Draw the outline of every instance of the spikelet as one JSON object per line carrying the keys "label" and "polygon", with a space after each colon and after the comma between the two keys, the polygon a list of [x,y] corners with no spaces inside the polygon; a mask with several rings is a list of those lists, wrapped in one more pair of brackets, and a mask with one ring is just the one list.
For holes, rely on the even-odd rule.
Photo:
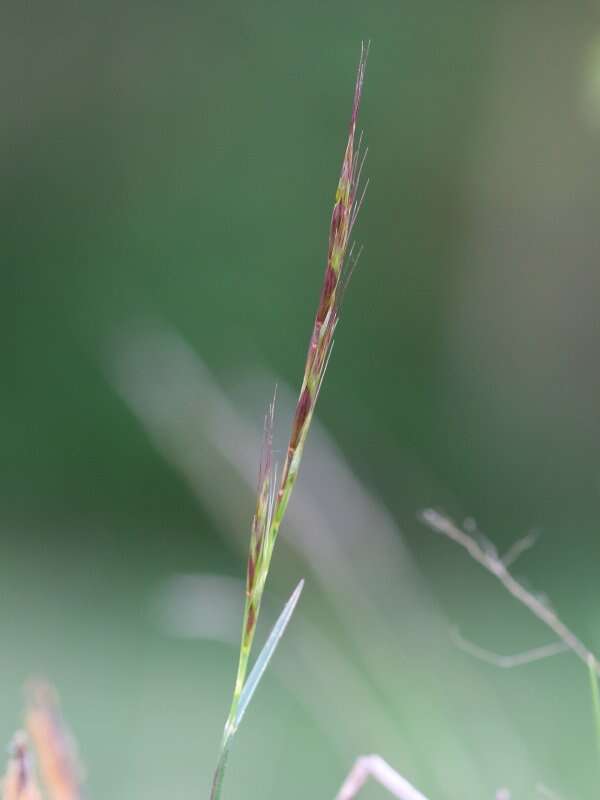
{"label": "spikelet", "polygon": [[26,726],[37,753],[42,781],[51,800],[79,800],[82,796],[82,773],[74,740],[62,716],[57,695],[52,686],[42,682],[35,682],[28,687],[28,706],[26,714]]}
{"label": "spikelet", "polygon": [[246,629],[252,630],[258,610],[254,604],[257,596],[261,591],[266,575],[264,570],[265,560],[268,555],[269,536],[272,522],[276,489],[276,470],[273,463],[273,433],[275,402],[275,395],[265,417],[263,443],[258,479],[257,496],[257,502],[251,528],[251,535],[247,569],[246,594],[249,604]]}
{"label": "spikelet", "polygon": [[5,776],[2,782],[2,800],[41,800],[41,795],[36,782],[31,764],[31,757],[28,746],[27,735],[20,730],[15,736],[11,745],[9,760]]}

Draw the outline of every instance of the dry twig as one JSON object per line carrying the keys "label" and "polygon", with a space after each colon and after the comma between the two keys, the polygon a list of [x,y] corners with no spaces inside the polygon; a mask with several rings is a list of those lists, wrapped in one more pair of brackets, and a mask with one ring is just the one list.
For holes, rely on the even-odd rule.
{"label": "dry twig", "polygon": [[529,591],[509,572],[505,560],[501,559],[493,550],[484,548],[471,536],[466,533],[447,517],[436,511],[430,509],[423,512],[422,519],[431,529],[446,536],[467,550],[471,557],[497,578],[509,593],[530,610],[537,618],[551,629],[562,643],[596,674],[600,676],[600,663],[595,656],[560,619],[554,611],[546,605],[535,595]]}
{"label": "dry twig", "polygon": [[366,755],[358,758],[337,795],[335,800],[353,800],[370,776],[399,800],[427,800],[427,798],[398,773],[379,755]]}
{"label": "dry twig", "polygon": [[519,558],[522,553],[531,548],[536,544],[538,537],[537,532],[533,531],[519,539],[513,544],[502,558],[505,567],[510,567]]}
{"label": "dry twig", "polygon": [[500,668],[508,669],[524,665],[569,651],[567,644],[561,640],[531,649],[524,652],[510,655],[502,655],[486,649],[463,637],[457,628],[452,628],[451,637],[454,643],[459,649],[480,660]]}

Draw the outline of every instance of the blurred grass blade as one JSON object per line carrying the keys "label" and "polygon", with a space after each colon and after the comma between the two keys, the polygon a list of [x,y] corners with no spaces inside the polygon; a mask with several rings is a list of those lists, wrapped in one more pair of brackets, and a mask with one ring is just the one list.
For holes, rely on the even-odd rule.
{"label": "blurred grass blade", "polygon": [[255,663],[242,690],[235,720],[235,727],[238,727],[258,685],[284,632],[289,622],[297,604],[304,585],[304,580],[301,580],[283,609]]}
{"label": "blurred grass blade", "polygon": [[600,691],[597,671],[596,668],[595,660],[591,658],[588,661],[592,699],[596,736],[596,742],[598,750],[598,755],[600,759]]}

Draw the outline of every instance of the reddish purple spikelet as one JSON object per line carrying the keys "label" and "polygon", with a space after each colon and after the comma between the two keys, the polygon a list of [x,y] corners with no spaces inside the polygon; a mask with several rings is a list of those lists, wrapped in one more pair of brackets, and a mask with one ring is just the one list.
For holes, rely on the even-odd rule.
{"label": "reddish purple spikelet", "polygon": [[290,447],[295,448],[297,445],[304,426],[311,409],[312,402],[311,395],[309,388],[306,386],[301,394],[297,404],[291,437],[290,440]]}
{"label": "reddish purple spikelet", "polygon": [[271,523],[273,504],[273,496],[275,479],[273,463],[273,432],[275,400],[275,395],[265,416],[262,453],[259,468],[257,495],[257,502],[252,524],[250,550],[248,559],[247,580],[246,590],[249,596],[253,590],[257,565],[260,559],[264,540]]}
{"label": "reddish purple spikelet", "polygon": [[318,312],[317,311],[316,322],[321,325],[324,321],[328,311],[331,306],[331,300],[337,287],[338,279],[332,267],[328,264],[322,289]]}
{"label": "reddish purple spikelet", "polygon": [[246,637],[252,636],[254,629],[256,621],[257,612],[256,611],[256,605],[252,602],[249,607],[246,621],[245,632]]}
{"label": "reddish purple spikelet", "polygon": [[330,226],[329,246],[328,253],[328,260],[330,259],[332,254],[335,238],[339,230],[343,216],[343,206],[341,202],[336,202],[333,209]]}

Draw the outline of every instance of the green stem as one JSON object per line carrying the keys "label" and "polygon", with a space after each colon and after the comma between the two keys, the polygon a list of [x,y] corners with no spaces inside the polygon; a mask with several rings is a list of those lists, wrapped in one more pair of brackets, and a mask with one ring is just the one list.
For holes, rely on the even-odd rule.
{"label": "green stem", "polygon": [[260,599],[255,604],[256,611],[254,624],[251,629],[247,631],[250,605],[250,600],[246,598],[243,618],[241,643],[237,671],[232,700],[228,717],[224,729],[219,760],[215,771],[211,788],[210,800],[216,800],[220,798],[223,780],[229,752],[231,740],[237,729],[236,717],[240,698],[246,679],[250,654],[255,632],[260,605]]}
{"label": "green stem", "polygon": [[250,605],[250,600],[246,596],[243,618],[241,640],[237,671],[232,700],[228,718],[225,726],[223,744],[224,747],[235,731],[235,720],[240,697],[245,682],[251,648],[256,627],[257,612],[255,616],[255,623],[250,631],[247,630],[248,624]]}
{"label": "green stem", "polygon": [[224,774],[229,752],[229,747],[228,745],[222,749],[218,764],[213,778],[213,782],[211,787],[210,800],[219,800],[221,793]]}

